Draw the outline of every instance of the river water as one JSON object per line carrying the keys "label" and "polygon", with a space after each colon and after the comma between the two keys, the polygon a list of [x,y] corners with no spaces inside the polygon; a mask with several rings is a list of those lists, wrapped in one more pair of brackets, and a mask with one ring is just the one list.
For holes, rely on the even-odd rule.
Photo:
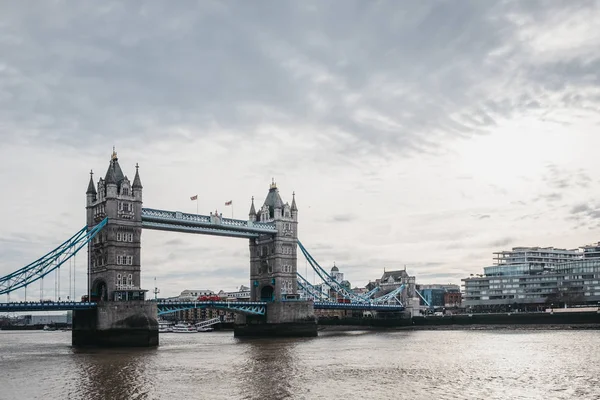
{"label": "river water", "polygon": [[0,331],[0,399],[267,399],[595,399],[600,399],[600,332],[568,330],[452,330],[448,331],[388,331],[320,332],[319,338],[301,339],[235,339],[231,331],[187,334],[167,333],[160,336],[161,346],[156,349],[75,349],[70,346],[70,332],[16,331]]}

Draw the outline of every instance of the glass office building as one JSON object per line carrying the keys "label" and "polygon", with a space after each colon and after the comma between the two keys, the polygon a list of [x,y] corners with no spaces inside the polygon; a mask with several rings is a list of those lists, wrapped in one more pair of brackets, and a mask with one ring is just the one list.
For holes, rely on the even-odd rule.
{"label": "glass office building", "polygon": [[484,274],[463,279],[464,292],[463,305],[468,308],[482,308],[502,306],[521,308],[525,306],[537,306],[542,307],[581,304],[592,304],[597,305],[600,300],[600,245],[584,246],[581,250],[570,250],[550,248],[515,248],[511,251],[495,253],[496,265],[484,268]]}

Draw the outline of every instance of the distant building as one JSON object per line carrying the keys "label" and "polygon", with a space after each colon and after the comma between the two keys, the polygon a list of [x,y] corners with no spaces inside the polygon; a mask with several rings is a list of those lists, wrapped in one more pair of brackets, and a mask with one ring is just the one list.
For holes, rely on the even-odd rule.
{"label": "distant building", "polygon": [[405,267],[403,270],[384,271],[384,272],[381,278],[374,281],[370,281],[365,287],[366,291],[370,291],[378,287],[381,289],[375,293],[372,298],[377,298],[389,293],[403,285],[405,285],[405,289],[399,294],[398,299],[400,299],[403,304],[408,304],[408,300],[416,296],[415,277],[408,274]]}
{"label": "distant building", "polygon": [[362,288],[356,287],[352,289],[352,292],[357,295],[362,295],[367,293],[369,291],[365,288]]}
{"label": "distant building", "polygon": [[462,294],[460,291],[452,292],[448,291],[444,293],[444,307],[449,308],[457,308],[461,307],[462,303]]}
{"label": "distant building", "polygon": [[[427,306],[437,308],[442,307],[446,307],[446,295],[450,293],[454,294],[454,301],[457,293],[460,297],[460,286],[455,284],[419,284],[415,287],[423,297],[419,297],[419,304],[422,306]],[[460,303],[459,299],[458,303]]]}
{"label": "distant building", "polygon": [[418,290],[433,289],[439,289],[444,290],[450,292],[460,292],[460,285],[454,284],[418,284],[416,286]]}
{"label": "distant building", "polygon": [[180,295],[176,298],[180,301],[192,301],[197,300],[198,297],[203,296],[210,296],[215,294],[212,290],[204,289],[200,289],[198,290],[186,290],[182,291]]}
{"label": "distant building", "polygon": [[582,247],[583,254],[583,258],[586,259],[593,259],[600,258],[600,242],[591,245],[587,245]]}
{"label": "distant building", "polygon": [[579,304],[597,304],[600,300],[600,244],[584,246],[581,250],[558,249],[551,247],[544,248],[536,247],[517,247],[510,251],[495,253],[495,265],[484,268],[484,274],[462,279],[464,286],[463,306],[474,308],[531,308],[538,309],[543,307]]}
{"label": "distant building", "polygon": [[[344,279],[344,275],[334,263],[334,264],[330,271],[329,275],[324,282],[312,285],[316,294],[320,293],[322,299],[328,298],[332,301],[336,301],[342,298],[332,287],[338,285],[346,289],[348,292],[352,292],[351,286],[350,282]],[[304,299],[314,300],[315,294],[300,292],[300,297]]]}
{"label": "distant building", "polygon": [[243,301],[250,301],[250,295],[251,291],[249,287],[242,285],[241,285],[239,289],[239,290],[231,292],[226,292],[222,290],[218,292],[218,296],[224,299],[233,299]]}
{"label": "distant building", "polygon": [[[235,318],[235,313],[229,311],[213,309],[194,308],[176,312],[171,315],[167,315],[163,318],[173,320],[193,322],[197,322],[217,317],[221,318],[223,322],[233,322]],[[227,292],[221,289],[216,295],[224,301],[249,301],[251,292],[249,286],[241,285],[239,290]],[[214,296],[216,292],[206,289],[200,289],[196,290],[183,290],[179,296],[169,300],[182,301],[194,301],[203,296]]]}
{"label": "distant building", "polygon": [[66,314],[44,315],[24,315],[24,321],[25,325],[42,325],[65,324],[72,324],[72,313]]}

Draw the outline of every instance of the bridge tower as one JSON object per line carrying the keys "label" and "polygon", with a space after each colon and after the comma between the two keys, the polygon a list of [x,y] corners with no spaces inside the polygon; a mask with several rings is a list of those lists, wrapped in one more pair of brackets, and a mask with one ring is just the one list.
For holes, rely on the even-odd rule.
{"label": "bridge tower", "polygon": [[90,301],[98,302],[97,310],[78,310],[73,314],[73,345],[145,346],[158,346],[158,330],[156,304],[144,301],[146,290],[141,289],[142,186],[137,163],[135,176],[132,183],[123,173],[118,161],[117,152],[113,149],[108,169],[104,178],[100,178],[96,187],[91,174],[86,194],[87,227],[91,229],[107,217],[107,224],[88,246],[88,294]]}
{"label": "bridge tower", "polygon": [[141,299],[144,291],[140,291],[141,240],[142,226],[141,216],[142,208],[142,186],[137,164],[135,177],[132,183],[123,173],[118,161],[117,154],[114,150],[104,179],[100,178],[96,190],[91,175],[87,193],[87,225],[89,230],[108,216],[108,222],[105,228],[100,232],[89,246],[89,295],[92,300],[111,301]]}
{"label": "bridge tower", "polygon": [[291,206],[283,203],[276,185],[273,179],[262,207],[256,212],[253,198],[248,220],[255,222],[274,222],[278,233],[274,236],[264,235],[256,239],[250,239],[251,289],[251,301],[278,301],[298,298],[297,291],[297,263],[298,213],[294,193]]}
{"label": "bridge tower", "polygon": [[253,197],[249,214],[249,223],[273,223],[278,233],[261,235],[249,240],[250,263],[251,301],[267,301],[266,317],[255,317],[238,315],[234,332],[236,336],[317,336],[317,327],[312,302],[301,301],[297,292],[297,250],[298,228],[298,212],[294,192],[292,196],[292,204],[283,203],[276,184],[273,179],[262,207],[256,211]]}

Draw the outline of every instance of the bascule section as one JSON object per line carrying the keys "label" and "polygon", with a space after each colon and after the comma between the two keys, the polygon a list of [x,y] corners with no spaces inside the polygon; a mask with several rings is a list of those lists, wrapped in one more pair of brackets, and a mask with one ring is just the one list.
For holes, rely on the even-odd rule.
{"label": "bascule section", "polygon": [[75,310],[73,320],[73,345],[150,346],[158,345],[158,329],[156,304],[144,301],[146,291],[140,288],[141,276],[142,191],[142,185],[137,164],[133,182],[124,174],[119,164],[117,154],[114,149],[104,178],[100,178],[96,187],[91,174],[86,194],[87,228],[92,231],[102,221],[106,221],[103,229],[88,243],[88,287],[89,301],[98,302],[97,310]]}

